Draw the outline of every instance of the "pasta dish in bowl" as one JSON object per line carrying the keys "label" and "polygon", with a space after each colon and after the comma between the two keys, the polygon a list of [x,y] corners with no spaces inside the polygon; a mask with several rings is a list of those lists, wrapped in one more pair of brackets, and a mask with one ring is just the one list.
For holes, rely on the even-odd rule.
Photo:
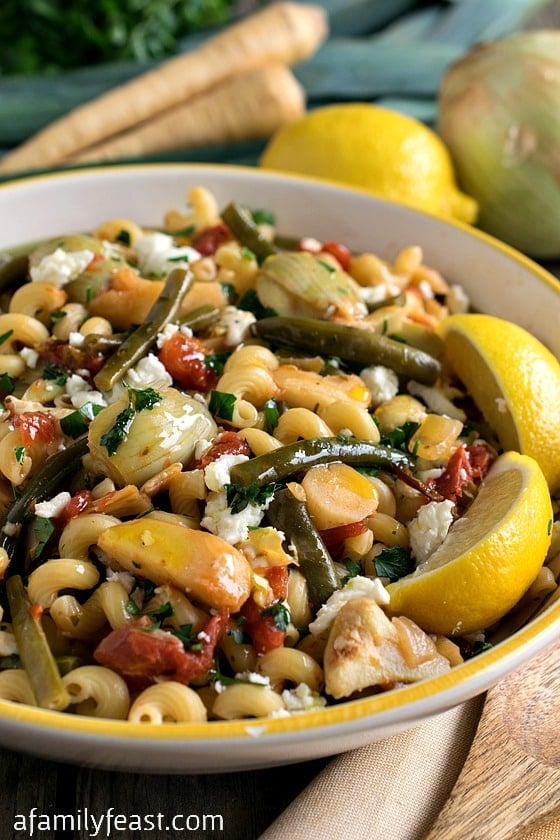
{"label": "pasta dish in bowl", "polygon": [[[194,772],[246,768],[329,755],[393,733],[484,690],[558,633],[558,457],[560,373],[556,330],[559,302],[555,281],[519,254],[470,229],[338,187],[234,167],[155,165],[115,167],[31,178],[1,187],[0,450],[2,609],[0,672],[0,739],[7,745],[65,759],[118,767]],[[517,396],[528,393],[545,404],[528,426]],[[544,373],[528,378],[515,350]],[[495,337],[514,355],[504,367]]]}

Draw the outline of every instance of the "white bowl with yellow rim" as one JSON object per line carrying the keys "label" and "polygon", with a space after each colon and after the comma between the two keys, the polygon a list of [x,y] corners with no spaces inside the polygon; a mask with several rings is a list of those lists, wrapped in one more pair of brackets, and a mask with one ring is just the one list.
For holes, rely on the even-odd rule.
{"label": "white bowl with yellow rim", "polygon": [[[469,227],[453,223],[360,192],[316,181],[240,167],[179,164],[147,164],[96,168],[33,176],[0,185],[0,250],[69,232],[88,231],[110,217],[129,217],[144,225],[158,225],[169,208],[184,208],[189,187],[207,185],[222,206],[232,200],[273,211],[279,230],[286,234],[341,241],[354,250],[372,250],[390,260],[403,248],[416,243],[423,248],[425,262],[439,270],[449,282],[462,284],[476,309],[514,321],[531,331],[560,357],[560,284],[542,268],[509,247]],[[548,606],[504,641],[442,675],[393,691],[280,718],[150,726],[71,715],[0,701],[0,742],[6,747],[46,757],[114,769],[172,773],[226,772],[308,760],[345,751],[392,735],[485,691],[560,635],[560,599]]]}

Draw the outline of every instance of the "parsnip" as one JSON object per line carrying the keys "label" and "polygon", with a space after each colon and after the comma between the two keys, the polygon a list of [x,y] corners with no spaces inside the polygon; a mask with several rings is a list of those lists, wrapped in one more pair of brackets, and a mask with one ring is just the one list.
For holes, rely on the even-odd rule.
{"label": "parsnip", "polygon": [[174,107],[234,76],[275,60],[290,65],[299,62],[312,54],[326,37],[328,29],[327,15],[321,6],[288,3],[275,3],[236,23],[206,41],[197,49],[170,59],[153,69],[83,104],[52,123],[5,156],[0,163],[1,172],[54,165],[78,151],[143,122],[166,110]]}
{"label": "parsnip", "polygon": [[305,93],[288,67],[278,62],[253,69],[230,79],[185,103],[170,109],[138,126],[65,159],[62,163],[91,162],[138,157],[154,153],[220,143],[266,138],[279,128],[301,116],[305,109]]}

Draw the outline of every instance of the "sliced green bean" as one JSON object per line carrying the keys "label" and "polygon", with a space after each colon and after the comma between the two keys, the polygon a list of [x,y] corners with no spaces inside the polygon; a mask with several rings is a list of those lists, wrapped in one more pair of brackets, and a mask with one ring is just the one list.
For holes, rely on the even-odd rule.
{"label": "sliced green bean", "polygon": [[180,318],[180,323],[185,326],[189,327],[194,333],[204,331],[214,324],[219,317],[220,313],[220,309],[216,306],[206,304],[192,310]]}
{"label": "sliced green bean", "polygon": [[333,561],[310,517],[305,503],[297,499],[291,491],[287,488],[276,493],[267,510],[267,517],[271,524],[284,533],[286,537],[295,547],[300,569],[307,582],[309,597],[315,611],[326,601],[338,587],[338,582]]}
{"label": "sliced green bean", "polygon": [[257,226],[253,221],[249,212],[236,203],[232,201],[221,214],[223,220],[237,240],[244,246],[254,253],[258,261],[262,261],[272,254],[277,253],[278,250],[275,245],[265,238]]}
{"label": "sliced green bean", "polygon": [[420,349],[390,338],[366,330],[313,318],[279,317],[263,318],[252,325],[252,332],[261,338],[273,344],[296,347],[324,355],[338,357],[347,362],[364,365],[382,365],[392,369],[398,374],[427,385],[433,385],[439,376],[441,368],[439,361]]}
{"label": "sliced green bean", "polygon": [[335,437],[325,437],[297,441],[233,466],[230,470],[230,483],[246,487],[255,484],[262,487],[272,482],[280,482],[299,472],[309,469],[313,466],[338,461],[357,466],[374,466],[388,470],[395,466],[406,468],[412,466],[412,459],[402,451],[364,440]]}
{"label": "sliced green bean", "polygon": [[20,575],[12,575],[6,582],[7,595],[10,608],[12,626],[21,660],[28,677],[38,705],[42,708],[61,711],[69,705],[70,697],[62,682],[56,662],[48,643],[39,617],[33,610]]}
{"label": "sliced green bean", "polygon": [[144,356],[155,342],[158,334],[166,325],[176,317],[183,300],[193,281],[192,274],[181,268],[176,268],[169,273],[161,293],[149,312],[144,323],[140,326],[125,339],[116,351],[106,362],[94,378],[95,385],[102,391],[110,390],[140,358]]}
{"label": "sliced green bean", "polygon": [[71,443],[67,448],[53,455],[44,463],[31,480],[27,488],[17,500],[8,513],[3,527],[0,533],[0,547],[6,551],[11,561],[15,561],[19,542],[19,537],[22,526],[33,514],[35,503],[51,498],[65,486],[68,478],[79,469],[81,459],[88,451],[88,437],[84,436]]}

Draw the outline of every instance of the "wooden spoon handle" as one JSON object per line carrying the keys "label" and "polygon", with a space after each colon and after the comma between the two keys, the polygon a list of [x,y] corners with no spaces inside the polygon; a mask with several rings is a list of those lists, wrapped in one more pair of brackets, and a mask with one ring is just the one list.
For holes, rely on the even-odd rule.
{"label": "wooden spoon handle", "polygon": [[560,747],[558,739],[560,726],[560,642],[555,642],[488,692],[478,728],[465,764],[448,800],[425,840],[464,840],[469,837],[478,840],[510,840],[524,830],[560,815]]}

